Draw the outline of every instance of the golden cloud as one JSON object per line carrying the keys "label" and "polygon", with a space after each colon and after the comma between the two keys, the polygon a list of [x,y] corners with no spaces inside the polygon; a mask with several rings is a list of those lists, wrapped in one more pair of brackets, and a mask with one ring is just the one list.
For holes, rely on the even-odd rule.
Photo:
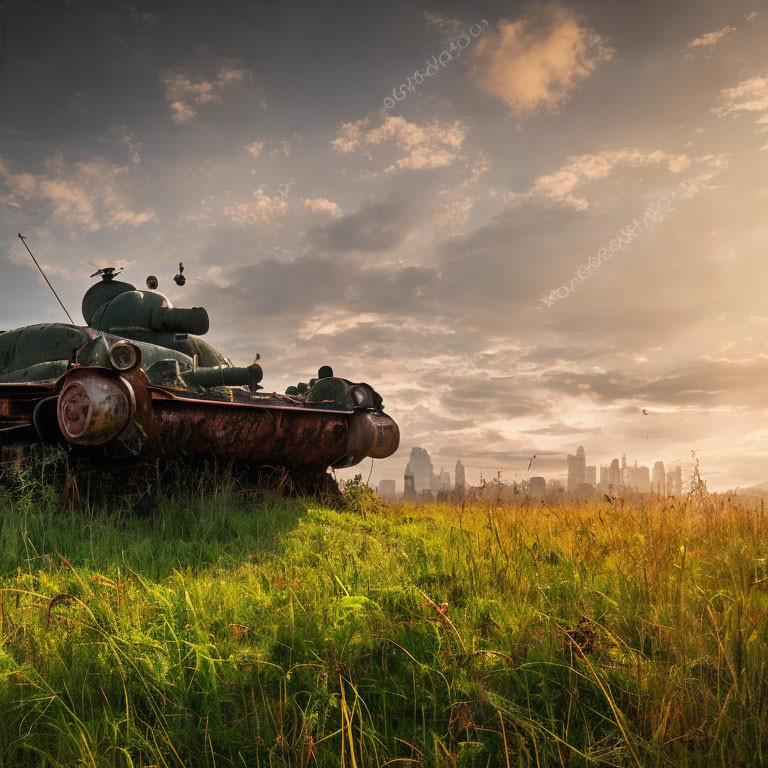
{"label": "golden cloud", "polygon": [[600,35],[581,20],[574,12],[556,4],[534,6],[516,21],[500,20],[495,29],[490,29],[475,43],[468,56],[468,76],[471,83],[481,90],[502,100],[513,114],[525,116],[544,111],[556,112],[577,87],[601,65],[611,59],[614,52]]}

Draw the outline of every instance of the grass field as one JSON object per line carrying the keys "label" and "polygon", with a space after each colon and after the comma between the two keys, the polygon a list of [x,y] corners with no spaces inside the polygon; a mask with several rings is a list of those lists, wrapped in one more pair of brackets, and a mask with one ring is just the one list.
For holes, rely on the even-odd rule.
{"label": "grass field", "polygon": [[332,509],[301,500],[252,499],[225,483],[219,493],[188,492],[164,499],[155,514],[137,518],[121,510],[62,511],[54,490],[30,483],[0,500],[0,766],[343,766],[347,768],[427,766],[758,766],[768,737],[768,520],[760,510],[718,497],[687,497],[639,504],[603,501],[571,506],[497,506],[490,501],[466,506],[382,507],[361,488],[349,491],[346,508]]}

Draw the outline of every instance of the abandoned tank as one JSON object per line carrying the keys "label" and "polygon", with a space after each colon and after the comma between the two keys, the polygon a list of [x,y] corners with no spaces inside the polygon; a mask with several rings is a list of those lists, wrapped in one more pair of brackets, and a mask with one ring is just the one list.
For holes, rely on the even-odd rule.
{"label": "abandoned tank", "polygon": [[[204,308],[175,308],[164,295],[115,279],[117,271],[109,267],[95,273],[101,280],[89,288],[81,302],[85,326],[57,323],[36,324],[0,333],[0,446],[4,463],[17,462],[41,446],[62,446],[68,454],[95,467],[142,465],[176,457],[232,461],[252,467],[277,467],[306,476],[325,477],[328,468],[352,467],[367,458],[388,458],[399,447],[399,427],[383,410],[382,399],[371,386],[335,376],[329,366],[320,367],[317,378],[287,389],[285,394],[265,392],[260,383],[264,374],[258,362],[240,368],[200,337],[209,331],[209,315]],[[147,287],[154,288],[158,281],[150,276]]]}

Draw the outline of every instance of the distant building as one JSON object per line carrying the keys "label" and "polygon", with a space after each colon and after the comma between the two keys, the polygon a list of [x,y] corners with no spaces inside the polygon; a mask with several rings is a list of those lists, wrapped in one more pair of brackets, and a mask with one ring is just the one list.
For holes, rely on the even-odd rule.
{"label": "distant building", "polygon": [[537,476],[535,477],[531,477],[529,481],[529,495],[535,497],[542,497],[546,494],[547,486],[545,478]]}
{"label": "distant building", "polygon": [[608,479],[609,487],[616,491],[622,484],[622,473],[620,468],[618,459],[613,459],[608,470]]}
{"label": "distant building", "polygon": [[556,493],[564,490],[563,485],[559,480],[554,479],[550,479],[547,484],[548,492],[552,493]]}
{"label": "distant building", "polygon": [[680,495],[682,492],[682,474],[681,467],[677,466],[674,470],[667,472],[666,476],[667,484],[667,495]]}
{"label": "distant building", "polygon": [[404,477],[404,487],[403,500],[407,502],[413,502],[417,501],[417,492],[415,486],[415,481],[413,472],[410,463],[408,463],[405,470]]}
{"label": "distant building", "polygon": [[599,484],[602,489],[607,490],[609,485],[609,467],[606,465],[601,465],[599,472]]}
{"label": "distant building", "polygon": [[414,447],[411,451],[409,462],[413,476],[416,491],[429,490],[433,490],[433,476],[434,472],[432,462],[429,454],[426,449],[419,447]]}
{"label": "distant building", "polygon": [[396,483],[394,479],[381,479],[378,485],[378,494],[383,498],[394,498],[396,495]]}
{"label": "distant building", "polygon": [[652,475],[653,492],[661,496],[666,496],[666,474],[663,462],[658,460],[654,465]]}
{"label": "distant building", "polygon": [[630,478],[628,485],[641,493],[650,492],[652,487],[650,476],[650,469],[646,466],[638,466],[636,461],[634,466],[629,468]]}
{"label": "distant building", "polygon": [[567,454],[567,461],[568,472],[567,483],[567,488],[569,491],[576,490],[579,483],[585,482],[585,453],[582,445],[577,450],[575,455]]}
{"label": "distant building", "polygon": [[461,460],[458,460],[455,469],[455,489],[460,496],[463,497],[466,486],[465,469]]}
{"label": "distant building", "polygon": [[595,490],[593,485],[587,482],[579,482],[575,490],[578,497],[582,499],[587,499],[593,496]]}
{"label": "distant building", "polygon": [[590,465],[585,467],[585,482],[589,483],[593,486],[597,486],[597,469],[595,465]]}
{"label": "distant building", "polygon": [[638,490],[643,493],[649,493],[652,489],[652,485],[650,471],[649,467],[645,466],[641,466],[637,468],[638,470]]}
{"label": "distant building", "polygon": [[450,477],[449,473],[441,468],[439,473],[437,476],[437,490],[438,492],[450,490],[451,484]]}

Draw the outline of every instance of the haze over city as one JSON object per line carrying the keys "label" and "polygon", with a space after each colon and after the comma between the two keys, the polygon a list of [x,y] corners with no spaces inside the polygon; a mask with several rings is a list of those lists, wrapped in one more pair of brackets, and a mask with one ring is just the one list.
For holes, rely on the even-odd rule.
{"label": "haze over city", "polygon": [[[373,383],[402,431],[400,451],[373,466],[371,482],[401,476],[412,447],[428,446],[435,466],[452,470],[461,457],[469,484],[501,471],[505,480],[524,475],[534,453],[536,475],[564,478],[567,454],[581,444],[598,467],[618,455],[688,470],[694,449],[711,491],[768,481],[768,298],[768,223],[768,7],[762,2],[663,2],[284,4],[140,2],[107,8],[74,0],[39,5],[5,0],[0,12],[0,329],[65,318],[16,237],[23,233],[76,321],[81,323],[80,300],[96,268],[116,264],[138,285],[151,273],[174,304],[209,308],[212,343],[243,365],[260,353],[267,390],[310,380],[326,362],[341,376]],[[182,289],[171,280],[182,260],[188,280]]]}

